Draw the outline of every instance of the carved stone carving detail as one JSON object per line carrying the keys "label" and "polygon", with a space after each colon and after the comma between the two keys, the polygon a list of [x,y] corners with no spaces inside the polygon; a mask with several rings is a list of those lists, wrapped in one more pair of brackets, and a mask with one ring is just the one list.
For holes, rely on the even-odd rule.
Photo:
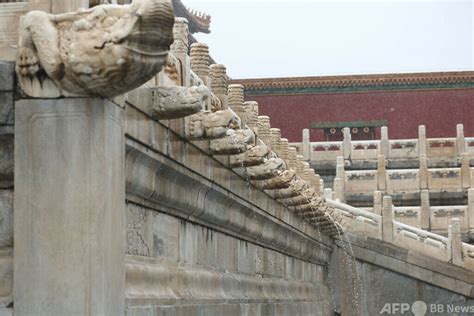
{"label": "carved stone carving detail", "polygon": [[191,68],[201,79],[205,80],[205,78],[209,76],[209,48],[207,44],[201,43],[195,43],[191,45],[190,56]]}
{"label": "carved stone carving detail", "polygon": [[179,86],[174,86],[172,87],[162,87],[152,88],[152,92],[153,110],[152,114],[155,119],[171,119],[183,117],[197,113],[203,109],[204,103],[210,96],[210,92],[208,88],[204,86],[192,87],[188,88]]}
{"label": "carved stone carving detail", "polygon": [[101,5],[82,11],[53,15],[40,11],[32,11],[21,18],[19,44],[16,68],[21,87],[26,94],[33,97],[57,97],[63,95],[93,95],[113,97],[131,90],[148,81],[160,71],[167,59],[169,48],[173,41],[174,14],[170,0],[135,0],[131,5]]}
{"label": "carved stone carving detail", "polygon": [[278,175],[279,171],[283,171],[285,165],[283,161],[279,158],[271,158],[267,160],[262,164],[257,166],[247,168],[247,174],[251,180],[266,180],[274,177]]}
{"label": "carved stone carving detail", "polygon": [[174,41],[171,46],[171,50],[173,53],[184,54],[188,52],[188,38],[189,34],[188,27],[188,22],[186,18],[176,17],[174,27],[173,29]]}
{"label": "carved stone carving detail", "polygon": [[210,144],[210,148],[211,152],[215,155],[233,155],[242,153],[246,152],[249,146],[255,143],[255,136],[253,132],[249,129],[241,129],[237,130],[229,129],[226,134],[226,137],[222,138],[216,139],[211,140]]}
{"label": "carved stone carving detail", "polygon": [[229,165],[233,168],[240,167],[247,167],[259,165],[264,163],[269,153],[269,148],[263,144],[258,146],[254,146],[244,153],[237,155],[231,156],[229,161]]}
{"label": "carved stone carving detail", "polygon": [[277,173],[279,174],[273,178],[267,180],[261,181],[263,182],[259,183],[258,187],[264,190],[276,190],[285,189],[290,187],[294,179],[296,174],[295,171],[291,170],[286,170],[282,172]]}
{"label": "carved stone carving detail", "polygon": [[239,119],[231,110],[224,110],[215,112],[205,111],[189,116],[188,132],[188,136],[193,139],[215,139],[225,137],[228,130],[231,129],[237,129],[240,125]]}

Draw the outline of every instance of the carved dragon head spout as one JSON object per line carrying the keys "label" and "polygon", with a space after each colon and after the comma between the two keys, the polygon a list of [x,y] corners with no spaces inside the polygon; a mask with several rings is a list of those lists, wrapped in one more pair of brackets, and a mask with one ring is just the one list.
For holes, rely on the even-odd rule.
{"label": "carved dragon head spout", "polygon": [[166,62],[173,36],[174,15],[171,0],[135,0],[129,5],[99,5],[87,10],[56,15],[38,11],[31,11],[21,19],[19,46],[17,61],[17,71],[21,87],[26,94],[33,97],[57,97],[63,95],[90,95],[111,97],[119,95],[136,88],[145,83],[158,73]]}
{"label": "carved dragon head spout", "polygon": [[131,6],[132,11],[140,17],[135,23],[132,30],[129,35],[125,37],[124,43],[130,50],[135,50],[141,54],[153,56],[159,54],[163,54],[168,52],[173,41],[173,27],[175,19],[172,5],[170,1],[156,0],[134,0]]}

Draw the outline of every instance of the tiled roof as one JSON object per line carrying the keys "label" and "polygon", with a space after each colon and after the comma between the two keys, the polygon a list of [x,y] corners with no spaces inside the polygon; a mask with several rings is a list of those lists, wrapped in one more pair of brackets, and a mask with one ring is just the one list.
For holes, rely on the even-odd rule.
{"label": "tiled roof", "polygon": [[314,93],[335,92],[346,92],[380,90],[432,89],[455,88],[474,88],[474,71],[465,71],[461,72],[444,72],[422,73],[390,74],[364,75],[336,76],[304,77],[269,78],[232,80],[232,83],[244,84],[247,95],[268,94]]}
{"label": "tiled roof", "polygon": [[172,0],[173,5],[175,13],[175,15],[179,17],[183,17],[187,19],[189,24],[189,30],[191,34],[200,32],[203,33],[210,33],[210,27],[211,17],[208,15],[185,7],[183,3],[179,0]]}

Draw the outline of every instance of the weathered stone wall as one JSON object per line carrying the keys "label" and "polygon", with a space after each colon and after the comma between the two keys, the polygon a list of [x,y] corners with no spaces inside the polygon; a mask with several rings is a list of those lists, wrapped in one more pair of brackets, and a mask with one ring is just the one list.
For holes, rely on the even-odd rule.
{"label": "weathered stone wall", "polygon": [[0,62],[0,315],[9,315],[12,310],[11,308],[13,300],[13,196],[13,152],[14,148],[13,144],[14,140],[13,134],[14,118],[14,91],[15,87],[14,78],[14,68],[12,63]]}
{"label": "weathered stone wall", "polygon": [[[410,309],[414,302],[421,301],[428,306],[428,315],[470,315],[462,312],[454,313],[447,312],[448,305],[466,308],[474,305],[474,273],[448,263],[442,262],[427,256],[370,238],[363,238],[350,235],[345,239],[341,240],[333,253],[329,271],[331,280],[332,292],[336,294],[334,298],[335,309],[341,311],[343,315],[377,315],[381,314],[410,315],[410,310],[403,312],[399,311],[381,313],[386,304],[409,304]],[[430,311],[430,307],[437,304],[444,306],[444,312],[434,313]]]}
{"label": "weathered stone wall", "polygon": [[146,105],[125,102],[127,117],[126,163],[127,175],[127,271],[126,294],[128,314],[133,315],[190,314],[221,315],[227,313],[233,315],[328,315],[332,309],[326,270],[332,246],[332,240],[323,234],[225,166],[223,162],[206,154],[209,145],[207,141],[191,142],[184,139],[185,119],[155,122],[139,109]]}

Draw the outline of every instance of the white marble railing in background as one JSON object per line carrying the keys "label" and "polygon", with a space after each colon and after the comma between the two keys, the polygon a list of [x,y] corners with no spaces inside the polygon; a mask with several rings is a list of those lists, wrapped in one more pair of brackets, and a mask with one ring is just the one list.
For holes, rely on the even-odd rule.
{"label": "white marble railing in background", "polygon": [[405,249],[416,251],[432,257],[441,260],[465,267],[469,269],[474,269],[474,245],[461,242],[460,233],[460,221],[457,217],[451,219],[448,231],[448,238],[393,219],[397,211],[403,211],[403,208],[393,208],[390,197],[384,197],[384,210],[382,216],[363,209],[352,207],[334,200],[330,198],[330,193],[326,192],[325,196],[327,204],[335,208],[336,212],[341,218],[347,231],[356,234],[386,241],[394,244]]}
{"label": "white marble railing in background", "polygon": [[380,239],[382,238],[382,218],[380,215],[376,214],[356,208],[346,204],[330,199],[326,198],[326,201],[329,206],[332,206],[341,217],[342,218],[343,226],[351,232],[364,236],[368,236],[373,238]]}
{"label": "white marble railing in background", "polygon": [[330,163],[335,164],[335,160],[337,156],[342,156],[346,159],[357,161],[357,160],[374,161],[378,160],[378,155],[384,155],[386,159],[393,160],[415,161],[419,159],[420,155],[426,155],[427,159],[449,161],[458,159],[462,153],[468,153],[474,156],[474,137],[464,137],[464,131],[462,123],[456,126],[457,132],[457,136],[448,138],[426,138],[426,133],[424,125],[419,127],[419,135],[418,139],[388,139],[388,128],[382,127],[382,139],[378,140],[356,141],[352,141],[349,129],[344,132],[344,140],[336,142],[335,141],[327,142],[309,142],[309,130],[303,130],[303,141],[290,143],[291,146],[297,148],[298,154],[303,155],[306,160],[313,162]]}

